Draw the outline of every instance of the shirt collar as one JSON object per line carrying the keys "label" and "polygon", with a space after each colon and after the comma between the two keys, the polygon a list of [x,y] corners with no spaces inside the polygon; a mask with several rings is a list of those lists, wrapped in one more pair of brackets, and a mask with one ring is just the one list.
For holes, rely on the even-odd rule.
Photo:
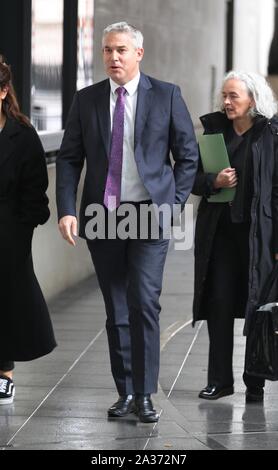
{"label": "shirt collar", "polygon": [[[138,72],[138,74],[130,81],[123,85],[125,89],[126,89],[129,96],[132,96],[137,90],[140,78],[140,72]],[[114,95],[115,93],[115,91],[120,85],[115,82],[110,78],[109,78],[111,90]]]}

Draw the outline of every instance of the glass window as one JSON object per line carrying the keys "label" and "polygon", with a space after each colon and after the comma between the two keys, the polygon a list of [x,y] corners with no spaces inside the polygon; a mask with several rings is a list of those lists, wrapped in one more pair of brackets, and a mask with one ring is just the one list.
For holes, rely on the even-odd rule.
{"label": "glass window", "polygon": [[84,87],[92,84],[93,80],[93,24],[94,4],[94,0],[79,0],[78,5],[78,28],[77,35],[78,39],[77,52],[77,89],[80,89]]}
{"label": "glass window", "polygon": [[62,75],[63,45],[63,0],[32,0],[32,55],[31,78],[31,120],[37,130],[43,130],[56,131],[62,129],[62,83],[61,79]]}

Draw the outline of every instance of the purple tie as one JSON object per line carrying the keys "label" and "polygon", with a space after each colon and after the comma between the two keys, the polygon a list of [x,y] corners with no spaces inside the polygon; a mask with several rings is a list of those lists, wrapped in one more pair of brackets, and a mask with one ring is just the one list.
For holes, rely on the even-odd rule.
{"label": "purple tie", "polygon": [[104,205],[111,211],[118,207],[120,203],[121,191],[121,181],[122,167],[123,147],[124,125],[125,97],[126,89],[123,87],[119,87],[115,90],[118,95],[114,112],[113,121],[111,145],[108,174],[106,184],[104,198]]}

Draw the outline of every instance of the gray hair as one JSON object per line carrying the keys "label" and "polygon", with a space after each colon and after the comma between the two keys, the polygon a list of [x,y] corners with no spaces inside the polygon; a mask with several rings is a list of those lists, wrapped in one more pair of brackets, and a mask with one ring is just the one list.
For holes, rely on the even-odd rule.
{"label": "gray hair", "polygon": [[135,49],[144,47],[143,46],[143,34],[137,29],[133,26],[129,24],[126,22],[122,21],[122,22],[113,23],[106,27],[103,31],[102,43],[103,45],[104,38],[107,34],[112,32],[119,33],[129,33],[132,38]]}
{"label": "gray hair", "polygon": [[[234,71],[232,70],[226,74],[223,81],[221,91],[224,85],[228,80],[233,79],[240,80],[245,84],[250,97],[254,99],[256,105],[248,111],[252,117],[259,115],[263,116],[269,119],[273,117],[277,112],[277,101],[271,88],[263,76],[253,73],[248,73],[241,71]],[[216,106],[218,110],[224,112],[224,106],[222,93],[220,93],[216,101]]]}

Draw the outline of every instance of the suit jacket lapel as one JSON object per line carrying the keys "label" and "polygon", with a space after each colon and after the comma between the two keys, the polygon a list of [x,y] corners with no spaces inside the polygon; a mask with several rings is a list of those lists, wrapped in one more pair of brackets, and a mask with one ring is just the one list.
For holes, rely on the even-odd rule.
{"label": "suit jacket lapel", "polygon": [[108,79],[104,84],[102,93],[99,93],[97,100],[97,109],[98,119],[100,130],[106,152],[108,158],[110,152],[111,132],[110,108],[110,85]]}
{"label": "suit jacket lapel", "polygon": [[142,133],[147,119],[148,114],[152,104],[153,95],[151,83],[147,76],[142,73],[141,74],[138,89],[137,105],[135,121],[135,128],[134,147],[136,150],[136,147],[141,138]]}

